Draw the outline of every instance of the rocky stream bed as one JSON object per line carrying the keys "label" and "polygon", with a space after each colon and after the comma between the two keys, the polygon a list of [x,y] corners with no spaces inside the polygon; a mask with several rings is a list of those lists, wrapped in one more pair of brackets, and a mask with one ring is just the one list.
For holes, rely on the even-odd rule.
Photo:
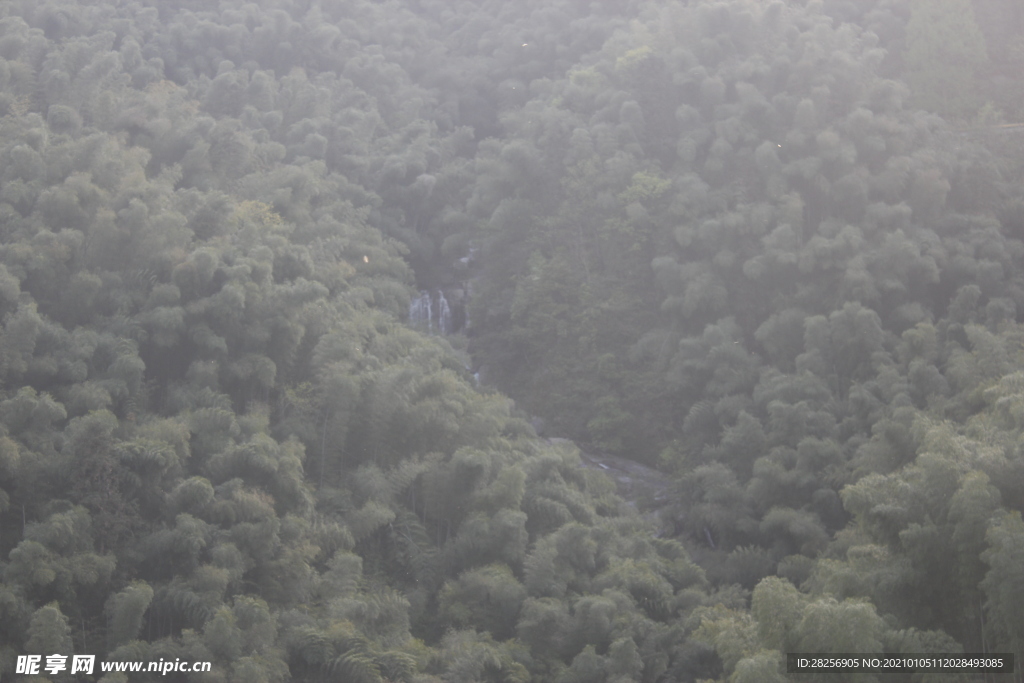
{"label": "rocky stream bed", "polygon": [[582,466],[591,469],[600,471],[609,477],[616,483],[617,493],[621,496],[644,516],[656,523],[659,535],[669,534],[674,526],[666,513],[666,509],[671,500],[672,479],[665,473],[626,458],[600,452],[563,438],[550,438],[546,440],[551,444],[565,443],[574,445],[580,453]]}

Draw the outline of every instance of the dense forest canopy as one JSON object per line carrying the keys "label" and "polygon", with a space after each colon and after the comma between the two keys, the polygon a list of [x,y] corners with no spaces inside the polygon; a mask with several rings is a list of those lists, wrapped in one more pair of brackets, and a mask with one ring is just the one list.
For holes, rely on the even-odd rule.
{"label": "dense forest canopy", "polygon": [[[20,676],[19,655],[96,654],[99,661],[211,661],[209,673],[96,673],[76,680],[409,683],[633,683],[786,681],[784,653],[1024,652],[1024,6],[1012,0],[478,0],[224,0],[12,1],[0,4],[0,679],[76,681],[69,671]],[[668,494],[630,499],[572,443],[660,470]]]}

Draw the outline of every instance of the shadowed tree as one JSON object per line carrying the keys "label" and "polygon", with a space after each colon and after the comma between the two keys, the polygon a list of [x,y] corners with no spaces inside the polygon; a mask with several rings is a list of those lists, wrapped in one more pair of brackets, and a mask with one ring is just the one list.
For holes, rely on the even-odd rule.
{"label": "shadowed tree", "polygon": [[906,29],[906,51],[903,58],[908,80],[920,105],[933,111],[959,117],[970,115],[977,107],[977,77],[988,59],[984,36],[978,26],[970,0],[915,0]]}

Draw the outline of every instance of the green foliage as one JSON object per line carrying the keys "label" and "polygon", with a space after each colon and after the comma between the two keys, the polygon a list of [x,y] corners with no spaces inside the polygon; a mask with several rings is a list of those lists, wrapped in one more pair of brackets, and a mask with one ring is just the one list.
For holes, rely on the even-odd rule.
{"label": "green foliage", "polygon": [[804,610],[802,618],[797,628],[798,646],[801,650],[810,652],[825,651],[860,653],[880,652],[881,648],[880,637],[884,628],[884,622],[876,613],[873,605],[861,602],[847,601],[841,603],[827,598],[808,604]]}
{"label": "green foliage", "polygon": [[452,631],[448,632],[442,640],[439,650],[439,658],[447,674],[445,679],[458,683],[469,683],[473,681],[485,681],[497,683],[524,683],[529,680],[529,674],[524,666],[514,658],[518,653],[506,646],[497,643],[487,634],[481,635],[472,630]]}
{"label": "green foliage", "polygon": [[33,613],[29,626],[25,648],[27,652],[42,654],[63,654],[69,656],[72,652],[71,632],[67,618],[56,604],[51,604],[40,608]]}
{"label": "green foliage", "polygon": [[976,101],[976,78],[988,59],[985,39],[977,24],[971,1],[945,0],[941,2],[917,2],[912,5],[912,11],[906,27],[906,53],[903,57],[909,81],[921,106],[947,115],[960,116],[971,113]]}
{"label": "green foliage", "polygon": [[980,585],[987,598],[985,608],[992,626],[992,637],[999,647],[1018,647],[1024,637],[1024,626],[1021,622],[1019,614],[1010,609],[1011,601],[1019,599],[1020,583],[1017,563],[1024,549],[1024,528],[1019,513],[1008,513],[989,529],[987,536],[990,548],[981,555],[982,560],[990,567]]}
{"label": "green foliage", "polygon": [[501,565],[490,565],[463,573],[457,581],[446,586],[439,595],[440,605],[443,616],[456,628],[474,627],[482,631],[486,631],[499,640],[504,640],[511,636],[523,601],[526,597],[526,590],[516,581],[508,567]]}
{"label": "green foliage", "polygon": [[111,597],[107,604],[107,610],[111,624],[109,630],[111,640],[113,646],[121,645],[135,639],[141,627],[144,615],[154,595],[153,589],[146,582],[137,582]]}
{"label": "green foliage", "polygon": [[[529,681],[780,680],[781,653],[794,650],[903,652],[1020,650],[1019,514],[1023,505],[1021,333],[1020,149],[1003,123],[1019,119],[1021,11],[992,1],[763,3],[729,0],[660,3],[482,2],[451,12],[440,3],[240,3],[52,3],[4,6],[0,42],[0,675],[11,675],[17,653],[91,651],[104,660],[213,660],[212,680]],[[615,484],[564,440],[539,440],[534,429],[664,468],[669,488],[636,509],[615,494]],[[403,324],[417,290],[445,290],[466,333],[430,337]]]}

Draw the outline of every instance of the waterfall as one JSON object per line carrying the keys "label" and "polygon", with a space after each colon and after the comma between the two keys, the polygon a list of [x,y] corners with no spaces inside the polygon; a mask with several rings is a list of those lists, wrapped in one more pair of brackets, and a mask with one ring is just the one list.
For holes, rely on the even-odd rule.
{"label": "waterfall", "polygon": [[450,304],[444,292],[440,289],[431,291],[422,290],[419,296],[411,301],[409,309],[409,322],[411,326],[431,334],[450,335],[464,327],[455,314],[457,310],[461,315],[462,308],[457,299],[455,304]]}
{"label": "waterfall", "polygon": [[443,291],[438,290],[438,327],[439,331],[442,336],[447,335],[453,332],[452,327],[452,319],[451,310]]}
{"label": "waterfall", "polygon": [[432,302],[430,293],[426,291],[421,291],[420,296],[411,302],[409,312],[409,320],[411,325],[421,329],[425,329],[429,332],[433,332],[433,325]]}

